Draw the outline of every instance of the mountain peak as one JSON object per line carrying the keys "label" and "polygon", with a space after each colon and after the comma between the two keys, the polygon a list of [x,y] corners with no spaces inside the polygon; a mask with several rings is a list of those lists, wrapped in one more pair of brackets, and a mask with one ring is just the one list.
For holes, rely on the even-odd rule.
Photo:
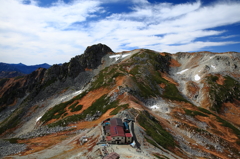
{"label": "mountain peak", "polygon": [[22,66],[26,65],[24,64],[20,62],[20,63],[17,64],[20,65],[24,65]]}
{"label": "mountain peak", "polygon": [[93,52],[96,54],[97,53],[99,55],[104,55],[108,53],[109,52],[113,52],[111,49],[111,48],[104,44],[98,43],[100,44],[91,45],[93,46],[88,46],[84,52],[84,54],[94,53]]}

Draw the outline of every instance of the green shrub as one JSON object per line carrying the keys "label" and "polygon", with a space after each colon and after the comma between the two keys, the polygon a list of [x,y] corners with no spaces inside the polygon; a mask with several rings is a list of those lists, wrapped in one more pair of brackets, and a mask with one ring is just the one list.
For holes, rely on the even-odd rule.
{"label": "green shrub", "polygon": [[14,78],[15,80],[20,79],[26,77],[24,76],[18,76]]}
{"label": "green shrub", "polygon": [[157,145],[159,144],[155,144],[157,143],[151,139],[150,139],[146,137],[145,136],[146,141],[156,147],[160,149],[162,149]]}
{"label": "green shrub", "polygon": [[191,103],[183,97],[175,85],[171,83],[163,78],[161,76],[159,72],[155,71],[155,72],[152,77],[152,80],[156,81],[159,85],[160,84],[162,83],[166,85],[163,92],[162,97],[177,101],[181,101],[189,103]]}
{"label": "green shrub", "polygon": [[10,79],[6,78],[2,78],[4,79],[0,79],[0,87],[1,87]]}
{"label": "green shrub", "polygon": [[42,88],[44,89],[52,84],[57,81],[57,78],[53,78],[53,79],[47,81],[43,84]]}
{"label": "green shrub", "polygon": [[208,110],[201,107],[198,107],[199,110],[207,114],[210,114],[215,115],[213,113]]}
{"label": "green shrub", "polygon": [[18,143],[17,139],[18,140],[22,140],[19,138],[12,138],[8,139],[3,139],[7,141],[8,141],[13,144]]}
{"label": "green shrub", "polygon": [[240,100],[240,96],[238,95],[240,92],[240,83],[231,77],[229,76],[225,76],[224,84],[222,85],[220,85],[215,82],[218,77],[212,75],[207,78],[207,81],[210,86],[210,90],[209,93],[211,100],[213,100],[212,110],[217,111],[218,113],[221,111],[222,105],[223,103],[228,102],[233,102],[234,99]]}
{"label": "green shrub", "polygon": [[86,90],[85,92],[82,93],[68,101],[63,103],[61,103],[57,105],[56,105],[49,110],[41,117],[40,121],[44,123],[45,123],[53,119],[59,119],[62,115],[66,113],[66,107],[71,104],[75,102],[77,100],[79,100],[87,94]]}
{"label": "green shrub", "polygon": [[138,92],[141,96],[142,97],[146,98],[155,97],[158,95],[160,95],[160,94],[156,88],[154,89],[156,90],[152,89],[148,84],[145,84],[149,82],[142,83],[144,82],[141,81],[145,81],[141,78],[138,78],[138,79],[134,76],[130,78],[132,78],[132,79],[135,83],[135,85],[136,83],[139,89]]}
{"label": "green shrub", "polygon": [[137,118],[138,123],[144,128],[146,129],[146,131],[147,135],[151,137],[157,143],[163,147],[166,148],[174,147],[176,145],[174,140],[173,136],[164,129],[163,128],[157,120],[153,117],[146,111],[144,111],[140,113]]}
{"label": "green shrub", "polygon": [[116,115],[122,108],[124,110],[128,108],[129,105],[127,104],[123,104],[125,105],[121,105],[116,108],[112,111],[111,110],[110,115]]}
{"label": "green shrub", "polygon": [[95,78],[95,79],[92,83],[89,90],[91,91],[92,90],[97,89],[101,87],[104,87],[111,86],[111,84],[114,84],[113,78],[115,78],[119,76],[124,76],[124,75],[121,71],[117,70],[119,69],[118,67],[120,66],[116,65],[112,65],[112,66],[107,67],[99,72],[99,73]]}
{"label": "green shrub", "polygon": [[139,65],[138,65],[136,66],[135,67],[131,69],[129,73],[135,76],[135,75],[140,73],[138,73]]}
{"label": "green shrub", "polygon": [[240,130],[238,129],[230,123],[227,121],[212,113],[210,111],[200,107],[198,109],[203,112],[209,114],[214,115],[216,117],[217,121],[221,123],[221,125],[229,128],[233,130],[233,131],[238,137],[239,139],[240,137]]}
{"label": "green shrub", "polygon": [[240,147],[240,140],[237,140],[236,142]]}
{"label": "green shrub", "polygon": [[215,83],[219,78],[216,76],[212,76],[214,75],[210,76],[209,77],[209,82],[214,82]]}
{"label": "green shrub", "polygon": [[187,103],[191,103],[183,97],[180,93],[175,85],[171,83],[168,83],[166,86],[162,96],[165,98],[172,99],[170,100],[182,101]]}
{"label": "green shrub", "polygon": [[109,104],[110,97],[107,97],[107,94],[105,94],[94,102],[92,104],[90,107],[83,111],[84,116],[88,114],[91,114],[92,115],[98,111],[99,111],[103,114],[108,110],[112,108],[118,107],[117,106],[119,101],[117,100],[110,103]]}
{"label": "green shrub", "polygon": [[4,133],[7,129],[10,129],[15,127],[19,124],[21,116],[21,115],[23,112],[24,111],[20,108],[16,110],[12,113],[14,114],[12,114],[2,122],[0,124],[0,134]]}
{"label": "green shrub", "polygon": [[98,110],[99,111],[103,114],[107,112],[109,109],[117,107],[119,102],[118,100],[112,102],[108,102],[110,101],[110,97],[107,97],[107,94],[106,94],[102,96],[94,102],[93,102],[91,106],[84,110],[81,114],[77,114],[70,116],[64,118],[48,125],[50,127],[61,126],[65,126],[69,124],[70,123],[80,121],[85,119],[88,113],[91,116],[95,114]]}
{"label": "green shrub", "polygon": [[79,103],[77,103],[73,104],[71,107],[70,105],[71,112],[81,111],[80,110],[82,109],[83,105],[76,105]]}
{"label": "green shrub", "polygon": [[159,156],[155,154],[153,154],[156,158],[161,159],[169,159],[169,158],[163,155]]}
{"label": "green shrub", "polygon": [[201,116],[208,117],[208,115],[206,115],[198,111],[193,111],[188,109],[184,109],[185,113],[190,116],[194,116],[193,117],[197,115]]}
{"label": "green shrub", "polygon": [[217,120],[223,124],[221,125],[229,128],[232,129],[234,133],[238,136],[239,139],[240,137],[240,130],[235,127],[230,123],[223,119],[217,116],[216,115]]}

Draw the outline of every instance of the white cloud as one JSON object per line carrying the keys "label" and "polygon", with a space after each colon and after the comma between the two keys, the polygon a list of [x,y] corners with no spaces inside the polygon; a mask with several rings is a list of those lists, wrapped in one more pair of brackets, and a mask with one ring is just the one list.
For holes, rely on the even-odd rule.
{"label": "white cloud", "polygon": [[197,10],[200,6],[201,5],[200,1],[195,2],[197,3],[190,3],[174,5],[170,3],[160,3],[156,4],[144,3],[144,5],[139,5],[134,7],[133,9],[134,11],[133,12],[129,14],[127,13],[122,15],[124,19],[125,18],[135,18],[139,20],[145,19],[144,20],[144,22],[150,23],[154,23],[158,22],[158,23],[163,20],[167,20],[169,19],[178,17],[186,14],[193,11]]}
{"label": "white cloud", "polygon": [[[0,29],[1,33],[0,38],[0,42],[1,60],[18,63],[20,61],[28,64],[41,63],[45,61],[52,64],[58,62],[66,62],[74,55],[83,53],[81,51],[85,49],[86,45],[92,42],[92,39],[89,39],[89,35],[84,31],[76,31],[72,30],[68,31],[63,30],[67,29],[72,23],[77,22],[85,21],[87,17],[96,12],[103,9],[99,6],[100,3],[96,1],[76,1],[72,4],[56,3],[51,8],[43,8],[36,6],[36,3],[31,3],[31,5],[25,5],[20,2],[22,1],[11,0],[6,1],[1,1],[0,14]],[[80,43],[78,39],[84,39]]]}
{"label": "white cloud", "polygon": [[[214,30],[214,27],[229,25],[240,22],[240,2],[233,1],[223,2],[216,2],[209,6],[202,6],[201,1],[197,1],[193,3],[176,4],[166,3],[151,3],[146,0],[133,0],[129,1],[125,0],[75,0],[68,4],[64,3],[63,1],[59,1],[51,6],[43,8],[38,6],[38,1],[31,0],[31,3],[27,5],[23,4],[23,0],[0,0],[0,58],[2,62],[8,62],[15,63],[22,62],[28,64],[33,64],[46,62],[51,64],[55,63],[66,62],[75,55],[81,54],[87,46],[100,42],[108,45],[115,51],[119,51],[130,48],[147,48],[159,51],[173,52],[186,51],[195,51],[206,47],[227,45],[238,43],[235,41],[224,41],[220,42],[208,41],[195,41],[200,37],[217,36],[223,40],[239,35],[225,36],[220,36],[228,30]],[[132,11],[112,14],[110,6],[103,8],[108,3],[127,3]]]}
{"label": "white cloud", "polygon": [[198,30],[194,31],[182,32],[178,33],[170,34],[165,35],[161,41],[161,44],[183,44],[192,42],[193,40],[199,37],[203,37],[207,36],[216,35],[223,33],[223,31],[211,31],[213,30],[207,31],[201,30]]}
{"label": "white cloud", "polygon": [[195,42],[192,42],[187,44],[171,46],[167,45],[151,46],[149,48],[154,50],[158,50],[164,52],[176,53],[177,52],[186,52],[190,51],[199,50],[203,48],[215,46],[222,46],[226,45],[240,43],[238,42],[229,41],[227,42],[204,42],[199,41]]}
{"label": "white cloud", "polygon": [[218,38],[225,39],[236,37],[240,35],[230,35],[228,36],[222,36]]}

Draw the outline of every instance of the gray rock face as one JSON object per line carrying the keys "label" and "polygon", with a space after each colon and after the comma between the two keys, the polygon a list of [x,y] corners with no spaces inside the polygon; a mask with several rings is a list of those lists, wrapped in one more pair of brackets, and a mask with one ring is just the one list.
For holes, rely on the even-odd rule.
{"label": "gray rock face", "polygon": [[[85,50],[84,54],[77,56],[73,58],[69,62],[62,65],[54,65],[48,69],[41,68],[37,70],[26,76],[19,81],[13,81],[12,83],[4,82],[4,85],[8,83],[8,89],[2,92],[2,96],[0,99],[0,113],[4,112],[5,107],[14,103],[15,100],[20,99],[27,96],[26,100],[16,106],[19,107],[18,113],[13,113],[11,120],[1,123],[0,128],[0,134],[9,128],[13,127],[15,121],[22,121],[22,117],[28,112],[36,101],[41,101],[46,99],[54,95],[67,88],[71,87],[75,88],[80,89],[91,80],[94,74],[90,71],[85,71],[85,69],[96,69],[100,64],[101,66],[102,59],[108,52],[113,52],[108,46],[101,44],[90,46]],[[5,86],[1,86],[0,89],[0,90]]]}
{"label": "gray rock face", "polygon": [[56,133],[61,131],[65,131],[70,129],[73,127],[62,127],[58,126],[50,128],[46,126],[42,126],[44,127],[41,127],[33,131],[29,132],[26,134],[21,135],[17,138],[24,139],[25,139],[37,137],[46,135]]}
{"label": "gray rock face", "polygon": [[87,114],[85,119],[83,120],[86,121],[92,121],[97,119],[103,114],[99,111],[96,111],[93,115]]}
{"label": "gray rock face", "polygon": [[44,68],[40,68],[25,77],[20,81],[11,83],[11,84],[8,90],[3,93],[2,98],[0,101],[0,106],[5,105],[9,105],[13,103],[16,98],[21,98],[25,96],[27,91],[33,94],[32,96],[35,97],[39,92],[58,80],[62,82],[66,81],[67,78],[70,77],[73,79],[77,77],[80,73],[85,71],[86,68],[91,69],[95,69],[101,64],[101,60],[103,56],[107,54],[109,52],[113,52],[108,46],[101,44],[96,44],[98,45],[89,46],[82,55],[79,55],[71,59],[69,63],[65,63],[62,65],[54,65],[48,69],[48,70]]}
{"label": "gray rock face", "polygon": [[158,55],[157,58],[158,64],[155,66],[159,69],[160,69],[161,72],[164,72],[169,73],[169,68],[171,57],[167,55],[166,56]]}
{"label": "gray rock face", "polygon": [[73,78],[77,77],[80,72],[84,72],[86,68],[89,69],[95,69],[101,64],[101,60],[103,56],[110,52],[114,52],[107,46],[102,44],[98,44],[96,45],[90,46],[85,50],[84,54],[76,56],[75,57],[71,59],[69,63],[65,63],[62,65],[54,65],[49,69],[47,71],[45,75],[46,76],[46,80],[57,78],[60,80],[65,80],[67,76],[69,76]]}
{"label": "gray rock face", "polygon": [[0,140],[0,158],[13,154],[17,154],[27,149],[27,145],[23,144],[13,144],[8,141]]}

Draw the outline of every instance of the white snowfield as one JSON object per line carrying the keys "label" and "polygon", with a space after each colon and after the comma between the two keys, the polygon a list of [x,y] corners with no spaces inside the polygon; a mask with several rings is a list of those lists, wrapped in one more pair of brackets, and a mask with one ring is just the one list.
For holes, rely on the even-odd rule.
{"label": "white snowfield", "polygon": [[212,65],[210,66],[215,69],[216,69],[216,66]]}
{"label": "white snowfield", "polygon": [[112,55],[108,57],[111,58],[115,58],[115,60],[121,59],[126,57],[132,54],[130,53],[125,53],[127,54],[122,54]]}
{"label": "white snowfield", "polygon": [[37,123],[41,118],[43,116],[41,116],[37,118],[36,121]]}
{"label": "white snowfield", "polygon": [[199,81],[201,78],[197,73],[194,77],[195,79],[195,81]]}
{"label": "white snowfield", "polygon": [[61,102],[65,101],[70,98],[74,98],[73,97],[78,95],[82,93],[83,91],[84,90],[81,90],[74,92],[61,98]]}
{"label": "white snowfield", "polygon": [[181,74],[189,70],[190,69],[185,69],[181,71],[176,73],[177,74]]}
{"label": "white snowfield", "polygon": [[[182,74],[186,73],[187,70],[188,72],[188,70],[192,72],[192,71],[188,69],[185,69],[181,71],[176,73],[176,74],[180,75],[184,75]],[[201,78],[197,73],[194,77],[195,81],[199,81]],[[216,69],[213,65],[211,66],[215,69]],[[199,72],[202,70],[197,71]],[[189,73],[190,73],[190,72],[189,71]]]}
{"label": "white snowfield", "polygon": [[154,109],[158,109],[160,107],[156,105],[154,105],[149,108]]}

